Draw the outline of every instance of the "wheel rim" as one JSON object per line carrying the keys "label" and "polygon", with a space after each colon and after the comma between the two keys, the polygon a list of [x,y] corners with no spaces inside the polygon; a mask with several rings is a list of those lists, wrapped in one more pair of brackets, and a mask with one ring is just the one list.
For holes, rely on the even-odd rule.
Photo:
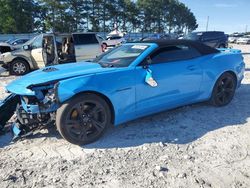
{"label": "wheel rim", "polygon": [[102,133],[107,123],[107,118],[105,110],[103,106],[98,103],[94,101],[86,101],[77,104],[71,108],[71,109],[67,115],[66,120],[66,127],[67,131],[73,139],[81,141],[86,141],[94,139],[96,137]]}
{"label": "wheel rim", "polygon": [[15,73],[22,74],[26,72],[26,68],[24,64],[20,62],[16,62],[18,63],[14,63],[13,68],[13,70]]}
{"label": "wheel rim", "polygon": [[219,81],[219,82],[217,86],[216,98],[219,103],[221,104],[225,104],[229,103],[232,99],[234,95],[235,87],[235,83],[233,78],[228,76],[223,78]]}

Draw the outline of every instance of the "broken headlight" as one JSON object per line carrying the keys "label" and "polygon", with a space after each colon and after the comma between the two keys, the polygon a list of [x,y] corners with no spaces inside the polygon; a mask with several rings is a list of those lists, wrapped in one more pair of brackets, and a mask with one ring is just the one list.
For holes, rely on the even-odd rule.
{"label": "broken headlight", "polygon": [[54,88],[51,88],[46,91],[45,92],[44,98],[43,101],[44,104],[48,104],[49,102],[49,104],[57,102],[57,93],[58,83],[57,83],[52,87]]}
{"label": "broken headlight", "polygon": [[59,83],[56,81],[49,83],[45,85],[44,84],[36,85],[32,85],[27,88],[31,90],[36,94],[34,96],[36,99],[38,105],[44,109],[50,108],[51,107],[58,103],[57,97],[57,93],[58,85]]}

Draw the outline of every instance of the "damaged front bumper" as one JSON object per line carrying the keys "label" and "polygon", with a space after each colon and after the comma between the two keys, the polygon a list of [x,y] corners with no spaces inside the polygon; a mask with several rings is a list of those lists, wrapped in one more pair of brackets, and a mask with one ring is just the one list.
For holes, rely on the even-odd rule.
{"label": "damaged front bumper", "polygon": [[[13,124],[11,128],[14,135],[14,139],[28,135],[32,133],[35,129],[43,128],[48,125],[54,124],[55,120],[55,114],[60,105],[55,98],[54,85],[50,85],[48,86],[41,86],[30,89],[29,95],[24,95],[12,94],[8,97],[1,103],[0,110],[0,124],[5,125],[8,121],[13,115],[15,112],[16,116],[16,120]],[[10,111],[7,118],[7,111]],[[34,95],[31,94],[32,91]]]}
{"label": "damaged front bumper", "polygon": [[21,137],[26,136],[32,134],[33,131],[37,129],[43,128],[51,124],[54,124],[55,120],[55,113],[59,106],[57,103],[51,101],[47,101],[46,103],[38,101],[35,97],[20,96],[20,100],[21,104],[19,105],[18,103],[16,110],[17,121],[12,125],[12,131],[14,135],[14,139],[21,136]]}

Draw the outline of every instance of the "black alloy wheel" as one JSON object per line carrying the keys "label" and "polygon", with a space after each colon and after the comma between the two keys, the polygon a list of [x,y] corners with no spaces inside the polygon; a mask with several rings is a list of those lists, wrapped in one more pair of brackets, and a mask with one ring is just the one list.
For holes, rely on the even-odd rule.
{"label": "black alloy wheel", "polygon": [[230,73],[224,73],[217,81],[214,87],[211,100],[212,104],[216,106],[224,106],[228,104],[232,101],[233,98],[235,93],[236,87],[237,82],[236,81],[235,76]]}
{"label": "black alloy wheel", "polygon": [[85,95],[78,96],[72,99],[67,103],[63,105],[59,108],[57,112],[56,123],[58,129],[61,135],[68,141],[74,144],[82,145],[83,144],[87,144],[93,142],[99,138],[103,133],[110,123],[111,119],[110,110],[108,105],[105,100],[98,96],[94,94],[83,94]]}

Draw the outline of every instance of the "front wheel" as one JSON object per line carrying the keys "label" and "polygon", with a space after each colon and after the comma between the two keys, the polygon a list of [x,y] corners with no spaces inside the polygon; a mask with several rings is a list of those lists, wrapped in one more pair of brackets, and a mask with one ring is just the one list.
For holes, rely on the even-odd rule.
{"label": "front wheel", "polygon": [[237,82],[235,78],[232,74],[228,73],[224,73],[217,81],[213,89],[212,96],[210,101],[212,105],[217,106],[224,106],[230,103],[232,100],[234,96],[236,88],[236,84]]}
{"label": "front wheel", "polygon": [[65,139],[71,143],[79,145],[87,144],[96,141],[100,137],[111,122],[111,115],[109,107],[105,100],[98,96],[94,94],[83,94],[75,97],[64,104],[57,110],[56,121],[56,125],[58,130],[64,139]]}
{"label": "front wheel", "polygon": [[30,71],[28,63],[24,60],[20,59],[17,59],[13,61],[10,66],[10,74],[12,75],[16,75],[18,76],[26,74]]}

